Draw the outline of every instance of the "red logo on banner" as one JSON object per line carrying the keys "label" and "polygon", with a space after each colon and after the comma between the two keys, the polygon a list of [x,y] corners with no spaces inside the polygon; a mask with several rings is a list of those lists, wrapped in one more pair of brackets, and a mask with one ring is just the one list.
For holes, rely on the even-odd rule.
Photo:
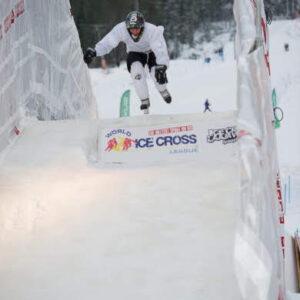
{"label": "red logo on banner", "polygon": [[[240,139],[243,137],[248,136],[252,136],[251,133],[250,133],[247,131],[243,130],[239,130],[237,134],[237,138]],[[262,146],[262,144],[261,140],[257,139],[259,138],[254,138],[258,146]]]}
{"label": "red logo on banner", "polygon": [[255,9],[257,8],[257,5],[256,0],[251,0],[252,3]]}
{"label": "red logo on banner", "polygon": [[127,151],[135,145],[135,140],[125,137],[121,137],[119,138],[113,138],[109,140],[108,139],[107,145],[105,151],[108,152],[114,151],[119,152]]}
{"label": "red logo on banner", "polygon": [[[277,197],[279,208],[279,223],[280,225],[284,225],[285,224],[284,209],[283,199],[282,198],[281,185],[279,173],[277,174],[276,185]],[[283,256],[284,257],[285,255],[285,239],[284,234],[285,233],[281,232],[281,237],[280,237]]]}
{"label": "red logo on banner", "polygon": [[20,131],[15,125],[14,130],[15,134],[18,135],[20,134]]}
{"label": "red logo on banner", "polygon": [[4,19],[4,32],[7,33],[11,27],[11,26],[14,22],[15,17],[13,9],[8,16]]}
{"label": "red logo on banner", "polygon": [[278,300],[284,300],[285,299],[284,294],[282,287],[280,287],[278,298]]}
{"label": "red logo on banner", "polygon": [[269,52],[268,52],[264,55],[265,59],[265,62],[268,69],[268,72],[270,76],[271,74],[270,64],[269,57]]}
{"label": "red logo on banner", "polygon": [[267,25],[265,20],[263,19],[265,18],[261,18],[261,24],[263,35],[264,43],[265,47],[265,51],[264,58],[265,56],[265,61],[268,71],[269,75],[271,75],[271,70],[270,65],[269,54],[267,42]]}
{"label": "red logo on banner", "polygon": [[[10,29],[13,23],[14,24],[16,20],[16,19],[24,13],[25,9],[25,4],[24,0],[21,0],[16,4],[14,9],[12,9],[10,13],[5,18],[3,24],[4,22],[4,33],[7,33]],[[0,40],[2,37],[2,30],[0,27]]]}
{"label": "red logo on banner", "polygon": [[118,143],[116,139],[117,138],[112,138],[114,139],[110,139],[107,143],[107,146],[105,150],[105,151],[109,151],[109,152],[113,150],[115,150],[118,145]]}
{"label": "red logo on banner", "polygon": [[185,126],[180,126],[168,128],[155,129],[151,130],[148,132],[149,136],[163,135],[164,134],[177,133],[191,131],[193,130],[193,126],[191,125],[183,125]]}
{"label": "red logo on banner", "polygon": [[16,17],[18,17],[24,13],[25,9],[25,5],[24,0],[21,0],[21,1],[17,3],[15,7],[15,11]]}
{"label": "red logo on banner", "polygon": [[267,43],[267,26],[265,21],[262,17],[261,20],[261,24],[263,32],[264,40],[265,43]]}

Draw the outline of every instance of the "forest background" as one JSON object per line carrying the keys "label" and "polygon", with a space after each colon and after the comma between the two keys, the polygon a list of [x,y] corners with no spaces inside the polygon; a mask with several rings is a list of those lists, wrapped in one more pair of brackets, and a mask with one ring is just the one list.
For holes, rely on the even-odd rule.
{"label": "forest background", "polygon": [[[133,10],[138,9],[144,14],[146,21],[158,25],[163,25],[165,28],[165,37],[167,41],[170,57],[173,59],[180,57],[184,44],[194,48],[195,43],[209,42],[212,37],[223,32],[232,32],[233,38],[235,25],[233,15],[233,0],[129,0],[70,0],[73,14],[76,25],[78,29],[83,51],[88,47],[94,47],[96,43],[118,23],[124,21],[128,13]],[[300,0],[268,0],[264,2],[266,7],[272,14],[273,18],[282,18],[287,19],[299,16],[300,12]],[[122,60],[126,58],[125,46],[122,44],[105,57],[111,65],[119,65]],[[195,33],[197,33],[197,39],[195,39]]]}

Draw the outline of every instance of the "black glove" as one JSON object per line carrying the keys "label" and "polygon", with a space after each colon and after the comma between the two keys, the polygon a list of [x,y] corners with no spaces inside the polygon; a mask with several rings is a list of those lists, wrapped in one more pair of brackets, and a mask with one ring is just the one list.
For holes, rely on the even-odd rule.
{"label": "black glove", "polygon": [[96,50],[92,48],[89,48],[85,51],[84,56],[84,60],[86,64],[90,64],[93,60],[94,57],[96,57]]}
{"label": "black glove", "polygon": [[155,77],[157,81],[159,84],[163,84],[168,83],[166,72],[167,68],[165,65],[156,65],[155,68]]}

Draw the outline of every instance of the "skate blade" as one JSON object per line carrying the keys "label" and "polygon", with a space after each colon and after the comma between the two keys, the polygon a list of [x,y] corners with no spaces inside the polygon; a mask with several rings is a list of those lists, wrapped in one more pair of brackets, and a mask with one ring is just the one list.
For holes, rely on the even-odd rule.
{"label": "skate blade", "polygon": [[143,110],[144,114],[149,114],[149,108]]}

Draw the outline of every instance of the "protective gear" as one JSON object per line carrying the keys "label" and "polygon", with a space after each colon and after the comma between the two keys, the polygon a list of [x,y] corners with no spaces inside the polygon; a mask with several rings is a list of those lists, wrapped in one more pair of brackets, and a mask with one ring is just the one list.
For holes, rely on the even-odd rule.
{"label": "protective gear", "polygon": [[96,50],[92,48],[89,48],[85,51],[84,56],[84,60],[86,64],[90,64],[93,60],[94,57],[96,57]]}
{"label": "protective gear", "polygon": [[155,66],[155,77],[158,83],[160,84],[164,84],[168,83],[166,72],[167,68],[165,65],[159,65]]}
{"label": "protective gear", "polygon": [[126,27],[125,21],[115,26],[107,35],[96,44],[95,48],[97,52],[97,56],[103,56],[107,54],[117,47],[120,42],[124,42],[126,46],[127,53],[133,52],[146,53],[153,51],[156,57],[157,64],[169,66],[169,57],[166,42],[163,35],[164,29],[162,26],[156,26],[152,24],[145,22],[143,37],[137,42],[133,40]]}
{"label": "protective gear", "polygon": [[[145,20],[143,15],[141,12],[137,11],[132,11],[127,15],[125,23],[126,23],[126,27],[130,35],[134,42],[138,42],[141,38],[144,31],[145,24]],[[140,33],[136,36],[130,32],[130,29],[140,29]]]}
{"label": "protective gear", "polygon": [[148,97],[147,99],[145,99],[141,100],[141,104],[140,108],[143,112],[144,110],[144,114],[148,114],[149,112],[150,102]]}
{"label": "protective gear", "polygon": [[143,66],[140,62],[134,62],[131,66],[131,73],[130,73],[132,78],[134,87],[139,99],[145,99],[149,98],[149,92],[147,82],[147,76],[145,70]]}
{"label": "protective gear", "polygon": [[[103,56],[107,54],[121,42],[125,42],[128,55],[127,60],[127,68],[131,75],[133,84],[138,98],[141,99],[141,108],[144,113],[149,113],[149,108],[150,104],[149,99],[149,92],[147,82],[147,74],[145,70],[145,65],[149,68],[152,78],[157,89],[164,99],[165,103],[170,103],[172,100],[166,86],[167,82],[166,70],[169,64],[169,57],[166,42],[163,35],[165,29],[161,26],[156,26],[150,23],[144,21],[144,18],[141,13],[136,11],[130,13],[125,21],[118,24],[103,38],[95,46],[97,56]],[[127,33],[133,28],[140,29],[144,37],[140,39],[141,35],[139,33],[139,38],[133,37],[131,33]],[[138,30],[131,30],[137,35]]]}
{"label": "protective gear", "polygon": [[161,96],[162,96],[166,103],[168,103],[168,104],[172,102],[172,99],[170,94],[166,88],[165,90],[160,92]]}
{"label": "protective gear", "polygon": [[172,98],[168,90],[167,89],[167,84],[159,84],[156,78],[155,73],[155,67],[152,67],[151,71],[150,73],[156,87],[159,92],[166,103],[170,103],[172,102]]}
{"label": "protective gear", "polygon": [[138,11],[133,11],[129,13],[126,18],[126,27],[128,30],[133,28],[137,28],[140,29],[144,28],[145,22],[145,21],[144,17],[142,13]]}

